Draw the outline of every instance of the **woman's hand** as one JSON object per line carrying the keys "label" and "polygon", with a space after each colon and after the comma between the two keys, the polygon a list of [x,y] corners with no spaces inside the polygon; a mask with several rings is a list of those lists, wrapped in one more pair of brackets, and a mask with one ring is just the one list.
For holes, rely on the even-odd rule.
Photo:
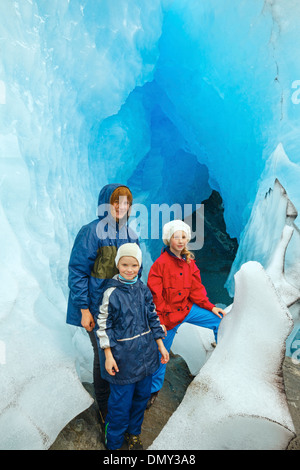
{"label": "woman's hand", "polygon": [[105,351],[105,358],[106,356],[105,364],[105,368],[108,373],[108,374],[113,376],[117,374],[115,373],[120,371],[119,370],[116,362],[114,358],[110,348],[106,348]]}
{"label": "woman's hand", "polygon": [[86,331],[90,332],[94,329],[95,325],[95,322],[93,317],[89,310],[90,309],[81,309],[82,318],[81,319],[81,324],[86,330]]}
{"label": "woman's hand", "polygon": [[[218,307],[214,307],[212,310],[213,313],[220,318],[224,318],[222,317],[226,315],[226,313],[223,309]],[[219,314],[221,313],[222,315]]]}

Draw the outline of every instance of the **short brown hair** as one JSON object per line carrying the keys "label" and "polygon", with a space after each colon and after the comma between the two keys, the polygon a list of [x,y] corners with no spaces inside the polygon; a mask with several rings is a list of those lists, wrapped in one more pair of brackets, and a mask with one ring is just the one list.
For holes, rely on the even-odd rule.
{"label": "short brown hair", "polygon": [[124,186],[118,186],[113,192],[110,199],[110,204],[115,204],[113,203],[118,202],[120,197],[122,196],[126,196],[130,206],[132,205],[133,197],[131,192],[128,187]]}

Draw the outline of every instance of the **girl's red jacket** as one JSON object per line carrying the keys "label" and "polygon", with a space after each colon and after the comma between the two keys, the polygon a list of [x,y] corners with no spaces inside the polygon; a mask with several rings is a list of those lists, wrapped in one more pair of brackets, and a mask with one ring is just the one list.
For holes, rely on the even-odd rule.
{"label": "girl's red jacket", "polygon": [[194,303],[203,308],[211,311],[214,306],[208,299],[206,290],[201,281],[200,272],[194,260],[190,260],[189,264],[183,259],[178,258],[170,252],[167,247],[168,251],[164,251],[151,267],[148,278],[148,286],[152,292],[153,298],[160,321],[169,330],[180,324],[188,314],[191,308]]}

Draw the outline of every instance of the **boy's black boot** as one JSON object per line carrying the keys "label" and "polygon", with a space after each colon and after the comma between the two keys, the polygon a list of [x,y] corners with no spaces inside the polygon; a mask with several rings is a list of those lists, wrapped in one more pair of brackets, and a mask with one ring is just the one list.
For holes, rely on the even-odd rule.
{"label": "boy's black boot", "polygon": [[139,435],[135,435],[126,433],[125,438],[128,444],[128,450],[143,450],[143,446]]}

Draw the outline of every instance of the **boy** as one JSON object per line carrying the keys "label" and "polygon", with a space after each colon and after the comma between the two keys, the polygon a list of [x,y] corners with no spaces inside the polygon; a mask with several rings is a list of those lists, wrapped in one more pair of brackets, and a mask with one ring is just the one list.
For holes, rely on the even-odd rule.
{"label": "boy", "polygon": [[166,364],[170,358],[162,340],[165,334],[158,318],[149,288],[142,283],[138,278],[139,269],[142,263],[142,254],[138,245],[134,243],[125,243],[118,250],[115,262],[120,273],[109,280],[96,318],[98,329],[96,333],[100,344],[100,354],[105,354],[105,368],[101,366],[101,374],[103,378],[110,382],[110,395],[108,403],[108,412],[105,425],[105,439],[106,447],[110,450],[119,449],[126,437],[129,450],[139,450],[143,448],[139,437],[145,411],[150,394],[153,374],[159,366],[159,360],[158,349],[161,354],[161,362]]}

